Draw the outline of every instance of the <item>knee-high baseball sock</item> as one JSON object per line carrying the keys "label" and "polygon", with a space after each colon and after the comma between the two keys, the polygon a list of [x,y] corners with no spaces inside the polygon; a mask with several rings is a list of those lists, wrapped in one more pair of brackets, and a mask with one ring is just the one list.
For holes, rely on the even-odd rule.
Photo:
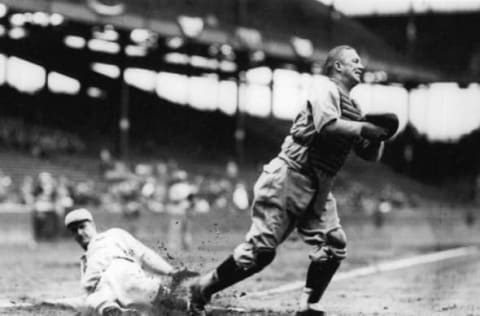
{"label": "knee-high baseball sock", "polygon": [[337,270],[340,265],[340,261],[338,260],[330,259],[325,261],[319,262],[311,262],[308,269],[306,283],[306,288],[311,290],[308,300],[308,303],[315,303],[319,301],[324,293],[330,282],[333,276]]}
{"label": "knee-high baseball sock", "polygon": [[212,272],[207,276],[207,280],[202,284],[203,290],[202,288],[203,293],[206,297],[210,297],[211,295],[235,284],[260,271],[274,260],[275,252],[270,250],[268,251],[258,251],[256,255],[256,262],[252,267],[246,268],[240,268],[235,261],[233,256],[230,256],[223,262]]}

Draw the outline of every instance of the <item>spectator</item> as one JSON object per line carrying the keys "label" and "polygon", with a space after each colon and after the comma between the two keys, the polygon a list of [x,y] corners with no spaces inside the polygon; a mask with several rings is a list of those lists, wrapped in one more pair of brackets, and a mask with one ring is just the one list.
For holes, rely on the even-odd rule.
{"label": "spectator", "polygon": [[56,238],[59,231],[59,219],[56,207],[57,194],[56,189],[56,184],[55,180],[51,174],[47,172],[41,172],[38,176],[37,182],[34,186],[33,197],[34,197],[33,212],[34,237],[38,240],[44,239],[49,240]]}
{"label": "spectator", "polygon": [[245,184],[241,182],[239,182],[235,187],[233,194],[232,200],[234,205],[238,210],[243,211],[247,210],[249,206],[249,199]]}
{"label": "spectator", "polygon": [[112,156],[110,152],[107,148],[103,148],[100,152],[100,161],[99,166],[100,176],[105,177],[108,171],[112,170],[114,167],[114,162]]}
{"label": "spectator", "polygon": [[168,195],[168,200],[166,208],[167,211],[170,216],[169,226],[168,241],[169,249],[186,250],[191,249],[192,239],[190,218],[193,207],[193,198],[196,192],[193,186],[188,181],[188,174],[182,170],[178,170],[172,174],[172,182],[169,188]]}
{"label": "spectator", "polygon": [[10,190],[12,183],[12,178],[4,174],[2,170],[0,168],[0,202],[2,202],[7,201],[10,195]]}

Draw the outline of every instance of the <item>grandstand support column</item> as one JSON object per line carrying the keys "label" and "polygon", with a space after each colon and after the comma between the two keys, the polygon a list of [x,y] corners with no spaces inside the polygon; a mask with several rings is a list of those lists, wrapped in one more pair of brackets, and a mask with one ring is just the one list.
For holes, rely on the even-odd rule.
{"label": "grandstand support column", "polygon": [[413,58],[415,54],[416,49],[417,35],[417,27],[415,19],[415,15],[413,7],[413,4],[411,3],[411,7],[409,12],[405,31],[406,33],[407,56],[411,58]]}
{"label": "grandstand support column", "polygon": [[127,41],[125,37],[121,36],[119,39],[120,51],[119,56],[119,61],[120,75],[118,79],[119,81],[117,85],[120,89],[119,94],[118,107],[119,105],[118,132],[118,148],[120,159],[124,162],[128,164],[130,157],[130,117],[129,113],[130,103],[130,88],[126,80],[127,58],[126,51]]}
{"label": "grandstand support column", "polygon": [[191,40],[187,37],[185,37],[185,52],[187,56],[188,61],[186,65],[187,88],[188,97],[187,98],[187,105],[192,106],[191,96],[192,92],[191,91],[193,86],[192,81],[193,74],[192,55],[193,55],[192,46]]}
{"label": "grandstand support column", "polygon": [[[411,119],[412,94],[413,90],[418,88],[419,84],[418,82],[408,81],[409,82],[404,82],[403,86],[407,93],[406,116],[406,129],[410,129],[412,124]],[[414,153],[414,146],[412,143],[413,139],[409,138],[404,146],[403,153],[403,158],[405,165],[405,173],[410,176],[412,175],[412,168]]]}
{"label": "grandstand support column", "polygon": [[[242,102],[242,84],[246,84],[246,69],[248,69],[250,61],[248,49],[247,50],[243,57],[239,51],[236,60],[238,70],[236,78],[237,88],[237,96],[236,125],[234,135],[236,156],[237,162],[241,167],[244,163],[245,159],[245,143],[244,110],[241,106]],[[247,16],[247,9],[245,0],[236,0],[234,7],[235,25],[238,27],[242,26]]]}
{"label": "grandstand support column", "polygon": [[245,136],[244,117],[245,113],[241,106],[242,100],[242,91],[241,87],[245,82],[245,77],[246,75],[244,70],[239,71],[236,79],[237,87],[237,96],[236,101],[237,105],[236,114],[236,125],[234,134],[235,144],[235,148],[237,161],[239,165],[243,165],[245,156]]}
{"label": "grandstand support column", "polygon": [[270,119],[273,119],[274,117],[274,113],[275,95],[275,90],[274,77],[274,73],[275,69],[272,67],[270,68],[271,74],[270,80],[268,84],[268,85],[270,92],[270,111],[269,115]]}
{"label": "grandstand support column", "polygon": [[327,42],[329,46],[332,46],[334,41],[334,18],[336,13],[335,12],[335,4],[333,0],[332,2],[328,7],[328,13],[327,32]]}
{"label": "grandstand support column", "polygon": [[406,111],[407,113],[406,122],[408,125],[411,121],[411,106],[412,92],[413,90],[418,88],[420,84],[419,82],[409,81],[407,81],[403,83],[404,90],[405,89],[407,92],[407,99]]}
{"label": "grandstand support column", "polygon": [[129,87],[127,83],[124,78],[125,68],[122,69],[121,84],[120,107],[120,118],[119,122],[120,136],[119,142],[120,156],[123,161],[128,162],[129,160],[129,132],[130,128],[129,111],[130,102]]}

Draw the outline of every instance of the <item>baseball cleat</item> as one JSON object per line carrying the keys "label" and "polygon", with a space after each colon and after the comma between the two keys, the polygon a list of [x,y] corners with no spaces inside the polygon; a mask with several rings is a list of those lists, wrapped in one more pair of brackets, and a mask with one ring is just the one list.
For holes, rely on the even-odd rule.
{"label": "baseball cleat", "polygon": [[317,303],[308,303],[296,313],[296,316],[326,316],[327,314],[324,307],[320,302],[315,302]]}
{"label": "baseball cleat", "polygon": [[140,315],[137,311],[133,309],[123,308],[116,306],[110,306],[112,307],[107,307],[103,310],[102,315],[103,316],[140,316]]}
{"label": "baseball cleat", "polygon": [[297,311],[295,315],[296,316],[325,316],[327,315],[325,311],[321,311],[313,310],[307,309],[309,310]]}

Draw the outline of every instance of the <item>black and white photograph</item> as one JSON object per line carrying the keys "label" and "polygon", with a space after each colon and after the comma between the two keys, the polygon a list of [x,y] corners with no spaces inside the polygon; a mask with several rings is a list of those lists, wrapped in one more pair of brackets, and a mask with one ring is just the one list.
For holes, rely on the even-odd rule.
{"label": "black and white photograph", "polygon": [[480,316],[480,36],[480,0],[0,0],[0,271],[0,315],[25,316]]}

